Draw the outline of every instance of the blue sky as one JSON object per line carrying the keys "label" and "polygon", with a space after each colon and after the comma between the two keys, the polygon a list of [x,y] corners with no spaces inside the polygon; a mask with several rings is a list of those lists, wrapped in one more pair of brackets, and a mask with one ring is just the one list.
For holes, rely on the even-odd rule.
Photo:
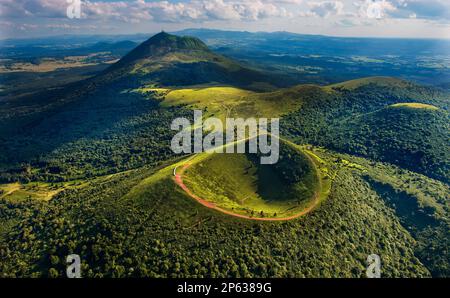
{"label": "blue sky", "polygon": [[[171,31],[189,28],[211,28],[233,30],[262,31],[287,31],[308,34],[321,34],[337,36],[415,37],[420,38],[450,38],[450,0],[340,0],[336,1],[320,0],[171,0],[163,1],[141,0],[0,0],[0,38],[42,36],[66,34],[114,34],[153,33],[162,30]],[[68,6],[74,5],[76,1],[81,1],[80,18],[68,18],[67,13]]]}

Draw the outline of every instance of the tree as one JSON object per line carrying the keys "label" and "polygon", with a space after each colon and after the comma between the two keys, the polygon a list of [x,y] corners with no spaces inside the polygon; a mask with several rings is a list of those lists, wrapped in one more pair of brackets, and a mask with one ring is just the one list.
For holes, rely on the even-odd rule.
{"label": "tree", "polygon": [[59,273],[58,272],[55,268],[50,268],[48,273],[50,278],[55,278],[59,277]]}

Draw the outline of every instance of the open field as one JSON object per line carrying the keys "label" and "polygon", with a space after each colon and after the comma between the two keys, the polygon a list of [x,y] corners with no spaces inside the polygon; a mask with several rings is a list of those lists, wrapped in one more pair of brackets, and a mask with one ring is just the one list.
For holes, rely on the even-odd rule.
{"label": "open field", "polygon": [[56,195],[62,191],[68,189],[79,188],[86,184],[82,181],[70,181],[72,182],[56,183],[33,182],[27,183],[22,183],[0,184],[0,199],[5,199],[11,201],[18,201],[26,199],[33,199],[45,201],[49,201]]}
{"label": "open field", "polygon": [[49,183],[47,182],[36,182],[22,183],[18,182],[5,184],[0,184],[0,200],[3,199],[13,202],[18,202],[24,200],[30,199],[48,202],[61,192],[68,190],[81,189],[90,184],[96,184],[100,185],[107,182],[115,177],[129,173],[131,171],[124,171],[118,173],[100,176],[89,179],[81,179],[62,182]]}
{"label": "open field", "polygon": [[116,59],[112,58],[108,60],[101,57],[103,53],[97,53],[84,56],[69,56],[62,58],[41,58],[38,62],[34,63],[27,62],[11,61],[5,60],[0,63],[0,74],[4,73],[21,72],[36,72],[40,73],[51,72],[60,69],[74,68],[81,67],[93,66],[101,63],[112,64],[118,61]]}

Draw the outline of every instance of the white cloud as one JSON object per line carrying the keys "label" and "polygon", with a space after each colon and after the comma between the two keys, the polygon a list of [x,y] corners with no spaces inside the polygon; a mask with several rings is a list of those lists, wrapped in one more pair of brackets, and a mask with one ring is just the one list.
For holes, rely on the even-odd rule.
{"label": "white cloud", "polygon": [[[0,16],[7,17],[27,17],[32,16],[53,18],[62,17],[66,17],[66,5],[61,5],[62,0],[0,0]],[[65,4],[65,0],[63,3]]]}
{"label": "white cloud", "polygon": [[375,18],[379,19],[384,18],[398,18],[396,19],[410,18],[425,19],[429,20],[450,19],[450,1],[446,0],[360,0],[353,3],[359,10],[359,15],[362,17]]}
{"label": "white cloud", "polygon": [[[176,22],[189,21],[194,22],[212,20],[230,20],[253,21],[271,17],[286,17],[291,15],[283,5],[297,5],[301,3],[301,0],[251,0],[191,0],[184,2],[156,1],[146,1],[142,0],[109,2],[105,1],[83,0],[81,12],[84,18],[111,18],[126,21],[132,21],[136,22],[148,20],[154,20],[160,22]],[[65,6],[61,4],[61,0],[2,0],[0,7],[0,14],[9,17],[39,16],[50,17],[65,17]],[[33,6],[33,9],[28,9],[29,6]]]}
{"label": "white cloud", "polygon": [[363,18],[376,19],[381,19],[386,18],[389,14],[398,9],[391,2],[384,0],[364,0],[366,1],[355,2],[354,5],[358,8],[359,16]]}
{"label": "white cloud", "polygon": [[417,18],[424,19],[437,20],[450,19],[450,1],[446,0],[392,0],[393,5],[399,8],[392,15],[392,17],[401,18],[410,18],[413,14]]}
{"label": "white cloud", "polygon": [[[414,16],[418,19],[450,19],[450,1],[446,0],[369,0],[313,1],[305,2],[301,0],[190,0],[182,1],[129,0],[112,1],[102,0],[82,0],[82,10],[84,18],[108,18],[131,22],[136,22],[152,20],[159,22],[196,22],[220,20],[247,21],[255,21],[275,17],[291,17],[295,14],[305,16],[314,16],[324,18],[334,15],[348,17],[357,13],[360,17],[371,18],[410,18]],[[50,18],[66,18],[66,0],[0,0],[0,16],[7,18],[35,17]]]}
{"label": "white cloud", "polygon": [[323,18],[327,18],[331,15],[339,15],[343,13],[344,5],[341,1],[324,1],[320,2],[307,2],[310,7],[309,15],[318,16]]}
{"label": "white cloud", "polygon": [[[82,11],[84,16],[88,18],[114,18],[125,21],[133,21],[152,20],[162,22],[181,22],[186,21],[197,22],[211,20],[229,20],[252,21],[272,17],[284,17],[289,16],[287,10],[274,0],[256,0],[252,1],[238,0],[231,1],[227,0],[191,0],[183,3],[179,2],[175,3],[167,1],[152,1],[136,0],[138,1],[127,2],[121,1],[117,2],[89,1],[84,1]],[[302,2],[299,0],[285,0],[281,3],[297,4]]]}
{"label": "white cloud", "polygon": [[[73,29],[85,30],[79,26],[115,26],[123,32],[134,32],[165,28],[176,30],[188,27],[215,26],[217,28],[223,28],[256,31],[282,30],[321,33],[331,29],[333,34],[336,26],[347,30],[360,27],[363,32],[374,32],[381,29],[381,34],[389,33],[383,27],[398,21],[416,26],[399,30],[411,31],[431,26],[447,26],[450,22],[450,0],[278,0],[128,0],[82,0],[82,20],[69,20],[66,15],[67,0],[0,0],[0,17],[2,21],[14,24],[16,28],[35,30],[34,23],[41,28],[44,33],[47,24],[69,24],[73,27],[62,25],[52,25],[46,28],[53,30],[61,29],[61,32],[69,32]],[[2,33],[12,34],[11,25],[5,25]]]}

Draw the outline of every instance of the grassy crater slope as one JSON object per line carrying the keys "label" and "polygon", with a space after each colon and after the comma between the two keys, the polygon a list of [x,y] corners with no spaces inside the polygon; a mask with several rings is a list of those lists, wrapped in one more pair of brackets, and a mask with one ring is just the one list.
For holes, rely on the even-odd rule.
{"label": "grassy crater slope", "polygon": [[273,165],[261,165],[257,154],[202,154],[190,161],[193,164],[182,173],[183,182],[193,194],[220,210],[251,218],[288,219],[302,215],[308,212],[320,202],[322,192],[326,192],[324,186],[322,190],[322,176],[316,165],[318,161],[294,145],[281,140],[280,147],[280,159],[278,163]]}

